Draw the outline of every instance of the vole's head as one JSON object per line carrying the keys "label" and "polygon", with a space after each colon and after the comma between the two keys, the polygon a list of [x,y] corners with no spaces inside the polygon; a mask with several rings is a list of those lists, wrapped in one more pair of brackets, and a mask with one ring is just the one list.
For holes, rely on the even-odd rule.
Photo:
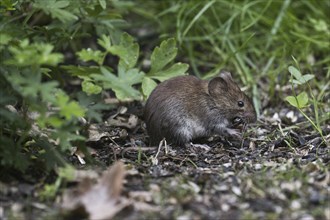
{"label": "vole's head", "polygon": [[232,125],[234,127],[238,125],[257,121],[256,120],[256,113],[253,105],[249,98],[243,93],[235,82],[234,82],[230,73],[225,71],[221,71],[220,76],[216,77],[209,81],[208,89],[210,96],[213,100],[215,106],[226,118]]}

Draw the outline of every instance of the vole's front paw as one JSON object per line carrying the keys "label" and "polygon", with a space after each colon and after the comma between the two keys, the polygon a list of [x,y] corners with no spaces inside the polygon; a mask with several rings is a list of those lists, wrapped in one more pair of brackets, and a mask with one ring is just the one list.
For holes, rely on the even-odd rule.
{"label": "vole's front paw", "polygon": [[239,139],[242,139],[242,135],[240,131],[237,129],[235,129],[227,128],[225,131],[228,135],[229,136],[235,137]]}

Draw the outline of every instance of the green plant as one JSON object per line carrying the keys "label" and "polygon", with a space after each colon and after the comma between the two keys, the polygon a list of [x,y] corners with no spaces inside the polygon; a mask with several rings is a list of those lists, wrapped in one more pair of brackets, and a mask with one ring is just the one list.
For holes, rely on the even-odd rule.
{"label": "green plant", "polygon": [[[92,38],[91,32],[101,35],[110,33],[115,40],[122,32],[117,28],[124,23],[121,17],[108,2],[103,0],[91,1],[78,0],[74,1],[52,0],[48,1],[38,0],[5,0],[0,2],[0,87],[0,170],[13,169],[24,171],[35,163],[44,166],[46,171],[52,170],[57,165],[65,165],[63,155],[74,146],[84,147],[85,138],[83,135],[85,127],[80,123],[82,117],[86,117],[88,121],[101,119],[100,111],[111,107],[102,104],[100,96],[92,95],[88,96],[73,88],[69,95],[67,91],[69,78],[58,66],[67,62],[65,55],[82,48],[83,40],[87,38]],[[91,105],[94,101],[98,104]],[[86,83],[85,87],[91,86]]]}
{"label": "green plant", "polygon": [[[98,66],[79,67],[70,65],[71,66],[63,66],[63,68],[69,71],[72,75],[77,76],[83,79],[82,84],[82,90],[89,94],[98,94],[104,89],[110,89],[114,91],[116,96],[119,100],[132,99],[141,99],[141,93],[144,97],[148,97],[151,92],[158,83],[154,80],[163,81],[172,77],[185,74],[188,68],[187,64],[180,63],[170,64],[176,56],[177,52],[176,44],[174,38],[163,41],[160,46],[155,48],[151,55],[151,65],[150,70],[146,73],[136,67],[139,55],[139,46],[130,35],[124,33],[122,36],[119,44],[113,44],[109,36],[102,35],[102,37],[97,41],[103,50],[83,49],[76,54],[84,62],[92,61],[98,64]],[[119,63],[116,70],[104,65],[105,56],[114,55],[119,57]],[[137,90],[135,86],[139,84],[141,89]]]}
{"label": "green plant", "polygon": [[[50,142],[57,142],[56,145],[60,146],[62,151],[68,150],[71,146],[71,141],[81,141],[85,139],[81,136],[74,133],[78,130],[78,118],[85,116],[85,110],[81,108],[76,101],[72,101],[64,91],[58,87],[58,83],[52,80],[44,82],[42,81],[43,75],[48,75],[52,67],[56,65],[63,60],[62,54],[52,52],[53,46],[46,43],[31,43],[26,38],[16,44],[13,43],[8,46],[9,55],[2,62],[2,67],[0,68],[3,86],[1,91],[6,98],[1,100],[0,122],[1,124],[1,161],[2,165],[11,165],[19,169],[23,170],[27,168],[26,164],[29,162],[28,155],[33,153],[29,150],[29,146],[36,145],[39,139],[47,137]],[[26,153],[24,157],[20,151],[20,146],[24,147]],[[20,112],[14,107],[18,102],[22,109]],[[39,153],[43,155],[44,148],[39,145]]]}
{"label": "green plant", "polygon": [[[315,96],[309,83],[315,76],[311,74],[307,74],[303,75],[298,69],[293,66],[289,66],[288,69],[291,75],[291,80],[290,80],[293,93],[293,96],[288,96],[284,99],[289,102],[289,104],[297,109],[309,122],[313,127],[321,136],[325,143],[325,139],[323,136],[321,125],[321,121],[319,115],[320,105],[322,101],[325,89],[318,97]],[[314,119],[306,114],[303,110],[307,108],[311,103],[313,104],[314,114]],[[309,93],[303,91],[298,94],[295,89],[296,86],[302,86],[307,85]],[[330,118],[330,112],[325,112],[325,118]],[[329,86],[329,81],[328,83],[325,88]]]}
{"label": "green plant", "polygon": [[[140,56],[140,48],[133,38],[120,30],[125,21],[121,19],[120,10],[114,10],[115,6],[105,0],[91,1],[80,0],[74,1],[52,0],[48,1],[38,0],[17,1],[7,0],[1,2],[0,9],[3,14],[0,18],[0,53],[1,57],[0,70],[0,93],[1,97],[0,102],[0,150],[1,168],[9,167],[23,171],[34,163],[41,162],[49,171],[57,165],[65,165],[62,155],[74,146],[85,147],[85,127],[80,122],[83,117],[90,121],[94,120],[101,121],[101,110],[112,108],[102,103],[101,91],[111,89],[119,100],[134,99],[139,100],[143,97],[147,97],[158,82],[174,76],[184,74],[188,68],[188,64],[178,63],[171,64],[177,53],[176,42],[173,38],[162,42],[159,47],[155,48],[150,57],[151,68],[146,71],[141,69],[141,65],[138,61]],[[93,38],[98,38],[97,42],[100,49],[83,49],[87,38],[89,45],[93,45]],[[82,90],[69,84],[70,79],[81,80]],[[67,54],[72,54],[74,64],[82,61],[82,66],[74,65],[68,65]],[[116,56],[119,58],[119,63],[109,63],[107,58]],[[69,70],[70,76],[62,69]],[[94,37],[89,33],[95,33]]]}

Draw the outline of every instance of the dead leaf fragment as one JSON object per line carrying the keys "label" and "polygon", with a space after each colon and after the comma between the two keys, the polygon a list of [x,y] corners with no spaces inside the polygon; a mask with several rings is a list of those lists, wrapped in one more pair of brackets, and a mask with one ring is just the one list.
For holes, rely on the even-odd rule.
{"label": "dead leaf fragment", "polygon": [[88,140],[89,141],[98,141],[102,138],[104,137],[108,137],[110,136],[109,132],[103,131],[105,129],[102,129],[99,125],[95,124],[91,124],[88,130],[89,135]]}
{"label": "dead leaf fragment", "polygon": [[115,118],[109,118],[108,121],[107,121],[110,126],[121,127],[125,127],[131,129],[135,128],[137,126],[138,122],[138,117],[135,115],[132,114],[128,117],[130,118],[127,118],[119,116]]}

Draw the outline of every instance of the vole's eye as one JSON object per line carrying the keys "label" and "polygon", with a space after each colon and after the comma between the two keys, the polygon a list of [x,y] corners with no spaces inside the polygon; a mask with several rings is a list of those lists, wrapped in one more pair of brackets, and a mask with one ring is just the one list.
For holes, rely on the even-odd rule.
{"label": "vole's eye", "polygon": [[242,101],[238,101],[238,106],[240,107],[244,107],[244,102]]}

